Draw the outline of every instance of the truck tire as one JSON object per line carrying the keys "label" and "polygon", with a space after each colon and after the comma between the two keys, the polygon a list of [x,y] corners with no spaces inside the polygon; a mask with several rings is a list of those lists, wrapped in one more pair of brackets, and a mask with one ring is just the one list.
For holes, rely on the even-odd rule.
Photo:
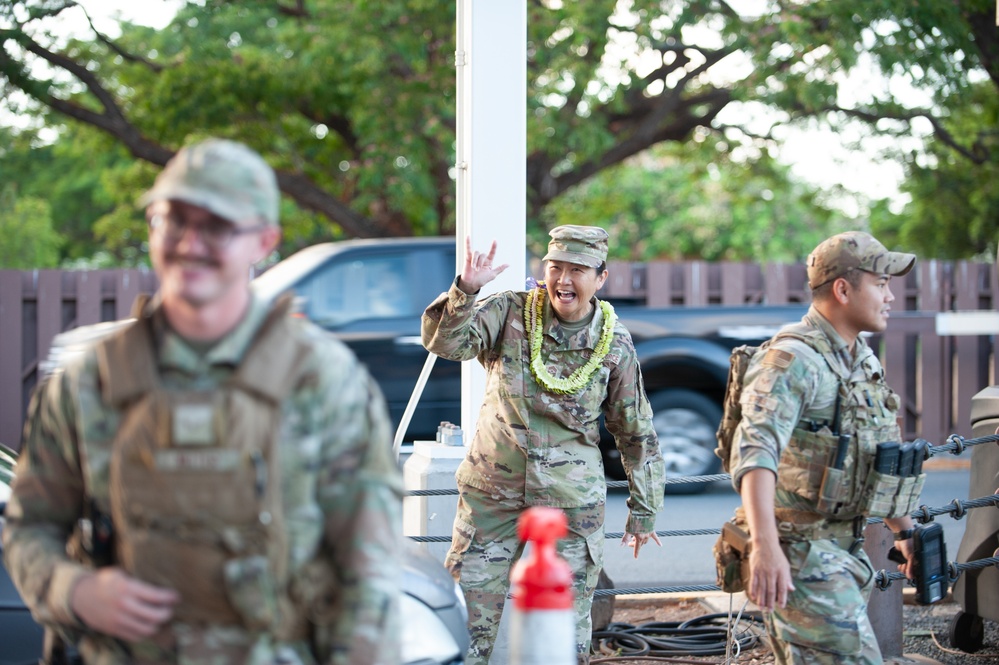
{"label": "truck tire", "polygon": [[[659,439],[660,449],[666,464],[666,478],[673,478],[717,474],[720,469],[720,459],[713,453],[717,445],[716,433],[722,414],[721,407],[703,394],[688,389],[668,389],[652,393],[649,397],[653,413],[653,422]],[[710,484],[705,482],[668,483],[665,488],[666,494],[692,494],[704,492]]]}

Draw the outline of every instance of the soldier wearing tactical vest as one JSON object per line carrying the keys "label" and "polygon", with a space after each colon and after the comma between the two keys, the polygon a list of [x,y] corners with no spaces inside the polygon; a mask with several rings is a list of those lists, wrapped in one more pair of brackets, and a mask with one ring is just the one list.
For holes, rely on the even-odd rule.
{"label": "soldier wearing tactical vest", "polygon": [[[900,398],[886,385],[879,361],[860,334],[885,331],[893,296],[889,279],[910,272],[916,256],[890,251],[866,232],[846,232],[821,242],[807,259],[807,275],[814,302],[800,323],[784,329],[749,361],[741,397],[742,414],[733,436],[730,466],[734,486],[741,495],[750,538],[748,579],[743,579],[749,597],[763,609],[776,663],[882,663],[882,657],[865,608],[875,579],[871,563],[860,545],[867,516],[879,516],[896,534],[897,546],[911,563],[913,523],[907,514],[918,500],[919,484],[878,473],[872,468],[877,443],[901,440],[897,420]],[[908,574],[908,563],[899,568]]]}
{"label": "soldier wearing tactical vest", "polygon": [[376,385],[347,347],[311,323],[291,315],[287,297],[270,304],[253,295],[249,285],[253,265],[271,255],[280,239],[278,212],[280,196],[274,172],[259,155],[240,143],[211,139],[180,150],[141,200],[148,218],[150,258],[161,284],[156,296],[136,303],[135,320],[96,344],[39,385],[30,406],[3,535],[7,569],[36,618],[61,640],[75,644],[86,663],[287,664],[335,663],[395,665],[399,660],[398,574],[401,545],[401,478],[390,448],[390,418]]}

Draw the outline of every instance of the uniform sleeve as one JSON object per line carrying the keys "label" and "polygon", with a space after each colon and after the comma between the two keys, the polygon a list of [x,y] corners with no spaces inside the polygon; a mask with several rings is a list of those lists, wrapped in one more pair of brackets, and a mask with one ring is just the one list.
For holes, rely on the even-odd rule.
{"label": "uniform sleeve", "polygon": [[776,474],[780,456],[791,435],[816,392],[816,378],[823,375],[809,350],[801,342],[789,341],[772,345],[769,349],[753,358],[745,376],[741,400],[742,416],[733,436],[731,463],[733,487],[739,492],[742,476],[751,469],[766,468]]}
{"label": "uniform sleeve", "polygon": [[40,383],[30,401],[10,499],[6,507],[3,534],[4,561],[9,574],[35,619],[44,624],[75,628],[83,628],[70,608],[70,597],[74,586],[87,569],[67,556],[67,543],[77,521],[83,514],[83,483],[77,447],[78,438],[74,425],[74,408],[65,371]]}
{"label": "uniform sleeve", "polygon": [[510,304],[506,293],[495,294],[483,299],[477,306],[475,295],[467,294],[457,288],[457,278],[448,291],[442,294],[427,307],[422,317],[422,342],[427,350],[447,360],[460,361],[474,359],[482,352],[493,347],[501,337],[503,327]]}
{"label": "uniform sleeve", "polygon": [[627,533],[642,533],[654,530],[657,513],[662,509],[664,500],[665,466],[652,420],[652,411],[646,395],[636,352],[629,336],[618,336],[619,353],[613,362],[604,411],[606,428],[613,435],[628,480],[630,495],[627,501],[629,512],[626,528]]}
{"label": "uniform sleeve", "polygon": [[325,516],[324,549],[331,557],[337,581],[337,617],[332,629],[330,662],[336,665],[393,665],[400,662],[401,620],[399,606],[401,591],[401,569],[406,547],[402,534],[401,505],[403,490],[401,474],[392,452],[391,424],[382,394],[365,369],[355,359],[339,361],[351,364],[348,371],[338,372],[337,385],[320,386],[320,393],[338,396],[324,428],[323,457],[319,480],[319,501]]}

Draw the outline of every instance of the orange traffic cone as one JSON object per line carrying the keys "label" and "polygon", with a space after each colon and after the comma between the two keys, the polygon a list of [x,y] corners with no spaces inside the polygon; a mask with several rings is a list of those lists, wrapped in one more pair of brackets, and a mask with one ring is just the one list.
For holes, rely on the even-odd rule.
{"label": "orange traffic cone", "polygon": [[528,543],[524,555],[514,566],[511,572],[511,583],[513,610],[511,618],[510,665],[576,665],[576,653],[575,618],[573,608],[573,576],[569,564],[556,553],[555,542],[567,534],[567,520],[565,514],[557,508],[533,507],[522,513],[518,523],[518,536]]}

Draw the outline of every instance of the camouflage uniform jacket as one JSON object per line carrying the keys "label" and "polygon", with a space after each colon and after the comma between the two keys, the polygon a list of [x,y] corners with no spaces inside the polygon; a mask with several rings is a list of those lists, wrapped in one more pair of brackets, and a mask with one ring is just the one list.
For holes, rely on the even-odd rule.
{"label": "camouflage uniform jacket", "polygon": [[[867,447],[874,440],[897,440],[899,434],[895,416],[898,406],[897,397],[884,382],[883,370],[875,354],[861,336],[857,338],[853,355],[834,327],[812,306],[801,321],[805,327],[820,331],[828,341],[831,352],[828,358],[807,342],[791,337],[778,338],[768,347],[786,352],[789,362],[772,365],[765,361],[766,353],[754,356],[746,373],[742,395],[742,419],[734,433],[731,466],[733,483],[738,491],[744,473],[755,468],[768,468],[779,478],[775,505],[801,511],[812,511],[814,506],[786,483],[779,469],[782,465],[780,461],[796,431],[828,432],[835,418],[837,397],[843,389],[846,395],[840,414],[844,430]],[[869,405],[863,404],[865,394]],[[870,391],[860,389],[870,386]]]}
{"label": "camouflage uniform jacket", "polygon": [[[501,292],[475,303],[475,295],[467,295],[454,285],[425,309],[421,334],[425,348],[446,359],[460,361],[477,358],[487,371],[486,393],[467,455],[455,475],[460,482],[512,498],[521,496],[526,504],[559,507],[578,507],[603,504],[606,491],[599,441],[599,416],[603,413],[608,431],[613,435],[629,480],[629,517],[625,529],[630,533],[652,532],[656,515],[663,505],[664,467],[636,353],[629,332],[617,322],[610,350],[588,385],[575,395],[559,395],[544,390],[531,375],[529,343],[525,333],[524,311],[526,292]],[[541,356],[553,376],[567,376],[587,361],[599,339],[603,323],[603,311],[597,306],[590,326],[567,337],[546,298]]]}
{"label": "camouflage uniform jacket", "polygon": [[[324,624],[333,651],[329,662],[395,664],[399,659],[398,575],[401,549],[401,474],[391,454],[390,424],[384,402],[376,385],[346,347],[313,324],[299,319],[291,329],[307,353],[309,372],[280,406],[277,449],[290,584],[330,592]],[[90,663],[122,663],[120,644],[86,629],[70,608],[71,591],[87,566],[67,556],[67,541],[91,499],[100,504],[108,495],[110,446],[123,415],[102,402],[97,355],[92,347],[40,384],[30,405],[3,537],[5,564],[36,619],[82,641]],[[199,353],[166,326],[159,311],[153,311],[156,363],[164,389],[212,391],[234,372],[270,308],[255,298],[242,323],[207,352]],[[331,589],[309,580],[315,570],[332,570]],[[301,653],[301,643],[287,646]]]}

